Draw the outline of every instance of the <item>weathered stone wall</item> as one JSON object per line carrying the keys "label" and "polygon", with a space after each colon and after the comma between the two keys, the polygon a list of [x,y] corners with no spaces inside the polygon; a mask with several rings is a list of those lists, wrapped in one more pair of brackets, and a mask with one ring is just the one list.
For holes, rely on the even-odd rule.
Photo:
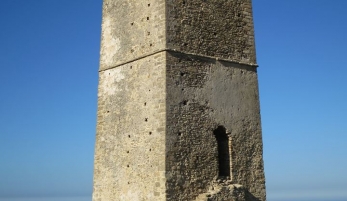
{"label": "weathered stone wall", "polygon": [[94,176],[94,188],[93,201],[127,200],[131,201],[146,200],[165,200],[165,133],[166,121],[165,98],[166,89],[165,86],[165,52],[120,66],[119,67],[100,72],[98,99],[98,116],[96,142]]}
{"label": "weathered stone wall", "polygon": [[100,60],[100,70],[104,70],[130,61],[153,53],[164,49],[166,44],[165,33],[165,0],[103,0],[103,11],[102,32]]}
{"label": "weathered stone wall", "polygon": [[148,0],[144,1],[128,0],[104,0],[103,7],[102,37],[101,44],[100,70],[110,68],[135,59],[149,55],[162,50],[168,49],[222,58],[244,63],[256,64],[254,41],[254,35],[251,4],[250,0],[232,0],[227,1],[213,0]]}
{"label": "weathered stone wall", "polygon": [[167,48],[181,51],[227,59],[245,63],[256,64],[254,41],[254,36],[251,0],[167,0]]}
{"label": "weathered stone wall", "polygon": [[[251,5],[251,0],[104,0],[98,96],[98,115],[95,157],[93,201],[102,201],[119,200],[123,201],[152,200],[159,201],[194,200],[208,191],[219,178],[218,144],[213,131],[222,125],[229,138],[230,161],[230,178],[222,178],[229,184],[241,184],[245,192],[237,195],[244,196],[247,201],[265,201],[265,182],[263,168],[259,103]],[[218,200],[231,196],[234,191],[230,191],[225,187],[212,198]]]}
{"label": "weathered stone wall", "polygon": [[246,187],[251,194],[261,200],[265,200],[265,182],[263,170],[259,101],[256,69],[249,66],[218,61],[201,57],[176,53],[168,53],[167,60],[167,134],[166,148],[167,158],[166,163],[168,194],[168,200],[190,200],[208,189],[211,181],[215,180],[218,176],[217,143],[212,131],[219,126],[224,126],[229,134],[231,145],[231,179],[233,183],[240,184]]}

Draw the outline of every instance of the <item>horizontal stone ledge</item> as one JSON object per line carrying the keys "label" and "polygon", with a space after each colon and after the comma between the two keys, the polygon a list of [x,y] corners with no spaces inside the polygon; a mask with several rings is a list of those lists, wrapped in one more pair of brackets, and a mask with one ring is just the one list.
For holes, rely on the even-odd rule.
{"label": "horizontal stone ledge", "polygon": [[99,72],[101,72],[118,67],[126,64],[131,63],[138,60],[163,52],[170,52],[177,53],[181,54],[188,55],[192,56],[205,58],[213,60],[225,62],[237,64],[250,66],[253,67],[258,67],[258,64],[249,63],[241,62],[229,59],[216,57],[199,54],[192,53],[181,51],[180,51],[173,49],[160,49],[162,50],[158,50],[151,53],[145,54],[136,58],[132,59],[116,65],[102,69],[99,70]]}

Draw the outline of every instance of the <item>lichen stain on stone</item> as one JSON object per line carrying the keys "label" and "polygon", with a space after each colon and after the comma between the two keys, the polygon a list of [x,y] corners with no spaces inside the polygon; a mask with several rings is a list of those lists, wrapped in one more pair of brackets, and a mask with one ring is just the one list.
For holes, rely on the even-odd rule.
{"label": "lichen stain on stone", "polygon": [[102,90],[103,94],[106,95],[114,95],[117,91],[121,91],[121,90],[117,84],[118,83],[122,81],[125,77],[125,76],[122,72],[122,67],[118,67],[107,71],[100,72],[100,81],[101,79],[100,86],[100,90]]}
{"label": "lichen stain on stone", "polygon": [[103,63],[108,66],[112,65],[113,61],[113,58],[121,48],[121,42],[119,38],[115,36],[114,31],[114,26],[112,26],[112,19],[109,17],[105,17],[104,19],[103,30],[104,30],[102,34],[103,42],[103,48],[101,53],[102,57],[101,56],[102,63]]}

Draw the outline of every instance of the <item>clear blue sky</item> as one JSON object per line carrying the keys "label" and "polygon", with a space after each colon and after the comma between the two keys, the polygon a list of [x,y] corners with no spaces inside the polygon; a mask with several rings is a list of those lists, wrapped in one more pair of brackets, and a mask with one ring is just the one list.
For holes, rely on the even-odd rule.
{"label": "clear blue sky", "polygon": [[[101,0],[1,0],[0,5],[0,185],[0,197],[92,196],[93,163],[96,117],[98,71],[101,18]],[[268,201],[289,200],[320,197],[326,200],[333,200],[339,197],[347,200],[347,66],[345,62],[347,55],[347,0],[292,0],[288,1],[270,0],[254,0],[253,4],[256,38],[261,106],[264,148],[264,155]]]}

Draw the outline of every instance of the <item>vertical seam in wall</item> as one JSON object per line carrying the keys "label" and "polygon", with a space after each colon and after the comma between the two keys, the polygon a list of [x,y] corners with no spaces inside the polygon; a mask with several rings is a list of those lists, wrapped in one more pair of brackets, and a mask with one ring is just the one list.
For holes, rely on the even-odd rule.
{"label": "vertical seam in wall", "polygon": [[166,201],[167,199],[167,195],[166,191],[167,187],[167,179],[166,175],[167,167],[167,159],[166,161],[167,155],[167,136],[168,128],[167,130],[168,120],[168,116],[169,112],[168,111],[167,94],[168,89],[167,84],[167,56],[168,52],[166,51],[164,52],[163,53],[165,62],[163,68],[164,66],[164,74],[165,80],[164,78],[165,94],[165,105],[164,103],[165,111],[165,119],[164,126],[165,124],[164,131],[164,145],[165,143],[164,152],[164,168],[165,186],[165,190],[164,195]]}
{"label": "vertical seam in wall", "polygon": [[[164,144],[165,144],[164,151],[164,157],[165,185],[165,199],[166,201],[168,196],[166,192],[167,186],[167,179],[166,175],[167,167],[167,136],[168,128],[167,130],[168,122],[168,116],[169,112],[168,109],[168,104],[167,100],[168,96],[167,76],[167,68],[168,53],[167,51],[164,51],[164,68],[165,78],[164,82],[165,86],[165,119]],[[165,50],[167,50],[168,46],[168,42],[167,38],[168,32],[168,23],[169,25],[167,18],[168,20],[168,1],[166,0],[164,0],[164,39],[165,41],[164,46]]]}
{"label": "vertical seam in wall", "polygon": [[[166,201],[168,196],[166,192],[167,186],[167,179],[166,175],[167,167],[167,136],[168,128],[167,130],[168,122],[168,117],[169,111],[167,99],[168,95],[167,77],[167,68],[168,53],[167,51],[164,51],[164,62],[165,60],[164,68],[165,78],[164,82],[165,86],[165,124],[164,141],[165,145],[164,150],[164,167],[165,175],[165,199]],[[166,0],[164,0],[164,35],[165,45],[164,43],[165,50],[167,50],[168,46],[168,39],[167,41],[168,35],[168,23],[169,25],[167,18],[168,20],[168,1]]]}
{"label": "vertical seam in wall", "polygon": [[165,21],[164,30],[164,36],[165,44],[164,48],[167,49],[168,49],[168,42],[167,38],[168,34],[168,20],[166,19],[170,19],[168,17],[168,4],[166,0],[164,0],[164,23]]}

